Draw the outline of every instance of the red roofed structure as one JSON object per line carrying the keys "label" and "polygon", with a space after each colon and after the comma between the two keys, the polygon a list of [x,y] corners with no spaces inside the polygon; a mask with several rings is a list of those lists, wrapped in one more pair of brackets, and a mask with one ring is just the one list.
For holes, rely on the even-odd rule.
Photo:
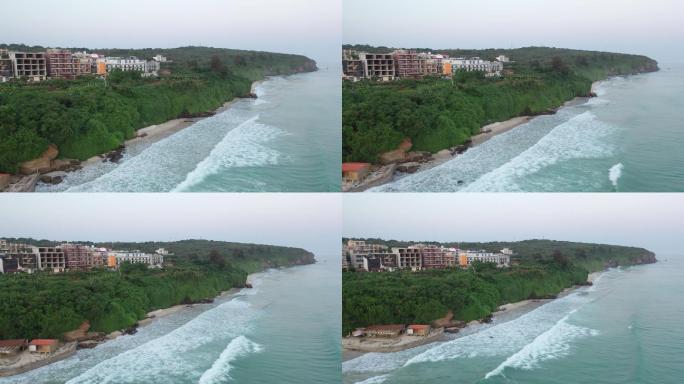
{"label": "red roofed structure", "polygon": [[29,351],[35,353],[52,353],[56,351],[58,347],[58,340],[54,339],[33,339],[29,344]]}
{"label": "red roofed structure", "polygon": [[370,163],[349,162],[351,163],[342,163],[342,175],[344,180],[349,182],[361,180],[366,177],[370,170]]}

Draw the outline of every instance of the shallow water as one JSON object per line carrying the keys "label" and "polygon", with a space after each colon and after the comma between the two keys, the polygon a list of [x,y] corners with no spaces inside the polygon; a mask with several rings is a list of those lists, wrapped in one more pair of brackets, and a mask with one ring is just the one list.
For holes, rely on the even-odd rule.
{"label": "shallow water", "polygon": [[599,96],[584,103],[563,108],[555,115],[538,117],[512,130],[499,135],[455,158],[432,169],[402,178],[392,183],[373,189],[374,192],[422,192],[459,191],[476,192],[499,191],[522,192],[639,192],[665,192],[684,191],[684,153],[681,149],[684,144],[684,125],[682,125],[681,112],[684,108],[684,65],[661,64],[662,70],[655,73],[613,78],[599,83],[596,90]]}
{"label": "shallow water", "polygon": [[341,155],[341,98],[338,72],[325,68],[317,72],[270,78],[256,87],[257,99],[240,99],[226,111],[200,121],[191,126],[152,144],[144,141],[130,146],[119,164],[101,163],[87,169],[69,174],[63,183],[55,186],[39,184],[37,191],[101,192],[240,191],[339,191],[340,185],[338,172]]}
{"label": "shallow water", "polygon": [[12,378],[0,378],[2,384],[34,383],[39,384],[67,383],[71,384],[90,383],[182,383],[216,384],[221,383],[302,383],[339,382],[340,356],[339,263],[322,262],[318,264],[270,271],[254,275],[254,289],[242,289],[237,295],[218,299],[214,304],[198,305],[156,320],[133,335],[123,336],[92,349],[79,350],[76,355],[60,362]]}
{"label": "shallow water", "polygon": [[603,274],[593,286],[580,289],[562,298],[550,302],[512,320],[498,320],[476,332],[455,339],[397,353],[381,354],[368,354],[343,363],[344,383],[438,383],[442,382],[479,383],[679,383],[684,370],[680,357],[684,351],[684,329],[679,325],[684,315],[684,304],[678,299],[684,292],[684,256],[678,255],[652,265],[613,269]]}

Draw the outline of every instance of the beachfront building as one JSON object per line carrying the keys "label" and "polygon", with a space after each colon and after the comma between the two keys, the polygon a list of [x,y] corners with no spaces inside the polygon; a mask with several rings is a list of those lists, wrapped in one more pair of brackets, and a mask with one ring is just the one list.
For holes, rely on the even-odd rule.
{"label": "beachfront building", "polygon": [[390,324],[386,325],[374,325],[364,328],[364,334],[369,337],[373,337],[394,338],[400,336],[405,330],[405,325],[401,324]]}
{"label": "beachfront building", "polygon": [[13,66],[13,71],[14,77],[19,78],[26,79],[29,81],[39,81],[47,79],[47,68],[46,64],[45,53],[39,52],[9,52],[9,56]]}
{"label": "beachfront building", "polygon": [[431,330],[431,326],[426,324],[411,324],[406,327],[406,332],[405,330],[406,335],[413,336],[427,336],[429,335]]}
{"label": "beachfront building", "polygon": [[370,163],[351,162],[349,163],[342,163],[342,175],[343,181],[350,183],[357,182],[364,179],[370,172]]}
{"label": "beachfront building", "polygon": [[29,351],[30,353],[47,354],[51,354],[57,351],[60,342],[56,339],[33,339],[28,345]]}
{"label": "beachfront building", "polygon": [[28,348],[28,340],[24,339],[9,339],[7,340],[0,340],[0,358],[5,357],[14,356],[18,354]]}

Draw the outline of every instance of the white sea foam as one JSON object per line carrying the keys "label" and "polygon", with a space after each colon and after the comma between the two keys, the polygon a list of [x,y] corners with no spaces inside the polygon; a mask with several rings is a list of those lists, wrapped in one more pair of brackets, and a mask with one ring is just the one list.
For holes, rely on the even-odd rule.
{"label": "white sea foam", "polygon": [[175,187],[173,191],[183,191],[201,182],[208,176],[228,168],[273,165],[278,163],[280,153],[263,145],[267,142],[280,135],[284,134],[283,130],[267,125],[258,123],[258,114],[227,133],[219,143],[213,149],[180,184]]}
{"label": "white sea foam", "polygon": [[560,358],[566,356],[570,353],[571,343],[574,340],[581,337],[598,335],[598,331],[583,327],[571,324],[568,321],[569,314],[560,320],[552,327],[538,336],[531,342],[509,357],[493,370],[486,374],[485,379],[502,374],[506,368],[526,369],[526,370],[538,368],[539,363],[547,360]]}
{"label": "white sea foam", "polygon": [[91,383],[111,384],[140,383],[166,383],[170,381],[189,381],[188,376],[195,377],[193,381],[197,381],[202,372],[193,372],[188,369],[200,361],[210,361],[216,358],[208,346],[217,339],[229,339],[236,338],[249,329],[252,320],[256,313],[248,303],[236,298],[204,312],[195,318],[170,332],[160,337],[101,362],[66,383],[70,384]]}
{"label": "white sea foam", "polygon": [[614,187],[616,190],[618,186],[618,182],[622,174],[622,171],[624,167],[622,163],[619,163],[612,166],[609,171],[609,179]]}
{"label": "white sea foam", "polygon": [[602,139],[606,136],[616,131],[616,127],[602,122],[589,110],[557,126],[534,145],[500,167],[484,175],[461,190],[470,192],[493,191],[524,191],[516,182],[520,178],[533,174],[544,168],[562,161],[573,159],[579,159],[600,158],[610,156],[614,147]]}
{"label": "white sea foam", "polygon": [[460,358],[473,358],[481,356],[492,357],[512,353],[522,348],[535,338],[553,326],[563,317],[591,300],[587,295],[580,295],[576,292],[548,303],[513,320],[499,324],[476,333],[444,343],[438,345],[408,360],[406,365],[425,362],[435,362]]}
{"label": "white sea foam", "polygon": [[203,373],[199,380],[199,384],[218,384],[223,383],[230,378],[231,363],[238,358],[250,354],[260,352],[263,348],[258,344],[241,335],[231,341],[224,350],[219,357],[208,370]]}
{"label": "white sea foam", "polygon": [[389,374],[384,374],[386,375],[383,375],[371,377],[362,381],[357,382],[354,384],[380,384],[385,382],[389,376]]}

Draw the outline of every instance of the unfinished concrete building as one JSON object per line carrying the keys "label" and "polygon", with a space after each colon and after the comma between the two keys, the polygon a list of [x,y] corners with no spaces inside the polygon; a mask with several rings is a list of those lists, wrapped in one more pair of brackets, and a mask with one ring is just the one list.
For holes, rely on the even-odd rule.
{"label": "unfinished concrete building", "polygon": [[8,50],[0,49],[0,83],[8,81],[14,77],[14,69],[13,62],[10,58]]}
{"label": "unfinished concrete building", "polygon": [[420,270],[422,267],[422,263],[421,250],[417,248],[407,247],[409,248],[393,248],[392,250],[397,256],[398,268],[405,268],[413,270]]}
{"label": "unfinished concrete building", "polygon": [[360,60],[359,52],[352,50],[343,50],[342,62],[343,70],[343,78],[348,80],[357,81],[365,76],[365,66],[364,61]]}
{"label": "unfinished concrete building", "polygon": [[397,77],[419,77],[423,76],[425,72],[426,58],[413,51],[407,50],[398,50],[393,52],[393,56],[396,70],[395,71]]}
{"label": "unfinished concrete building", "polygon": [[12,60],[14,76],[18,78],[24,78],[33,81],[38,81],[45,80],[47,76],[47,71],[45,53],[10,52],[10,59]]}
{"label": "unfinished concrete building", "polygon": [[49,270],[53,272],[63,272],[66,267],[66,260],[65,255],[61,247],[38,247],[39,257],[39,263],[38,268],[41,270]]}
{"label": "unfinished concrete building", "polygon": [[364,77],[374,79],[378,79],[384,81],[389,81],[395,79],[395,63],[392,54],[362,53],[360,57],[364,64]]}
{"label": "unfinished concrete building", "polygon": [[17,243],[7,243],[6,248],[7,248],[6,253],[9,257],[16,259],[18,263],[18,269],[25,272],[31,273],[39,269],[39,264],[40,260],[37,247],[25,244]]}
{"label": "unfinished concrete building", "polygon": [[88,270],[97,267],[102,267],[104,260],[103,255],[95,249],[84,245],[76,244],[62,244],[61,249],[63,250],[66,260],[66,267],[71,270]]}

